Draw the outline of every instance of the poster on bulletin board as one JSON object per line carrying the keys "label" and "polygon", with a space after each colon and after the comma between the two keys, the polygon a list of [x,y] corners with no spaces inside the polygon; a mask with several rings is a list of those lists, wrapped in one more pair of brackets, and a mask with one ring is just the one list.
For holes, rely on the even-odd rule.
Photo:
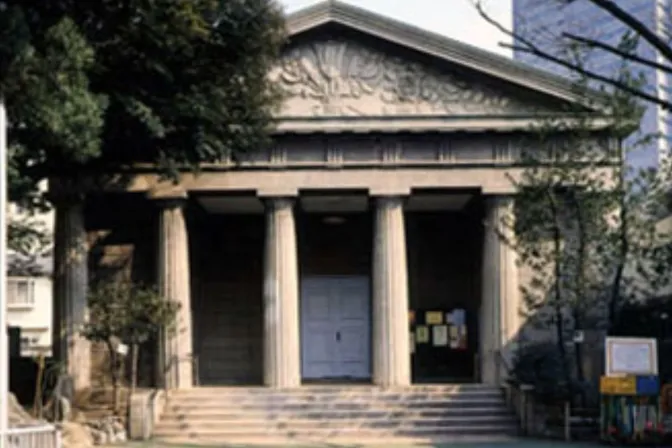
{"label": "poster on bulletin board", "polygon": [[439,325],[443,324],[443,312],[439,311],[427,311],[425,317],[425,323],[428,325]]}
{"label": "poster on bulletin board", "polygon": [[424,344],[429,342],[429,330],[427,326],[417,326],[416,329],[416,333],[415,337],[416,343],[420,344]]}
{"label": "poster on bulletin board", "polygon": [[444,325],[436,325],[432,327],[432,341],[434,346],[439,347],[444,347],[449,345],[448,326]]}

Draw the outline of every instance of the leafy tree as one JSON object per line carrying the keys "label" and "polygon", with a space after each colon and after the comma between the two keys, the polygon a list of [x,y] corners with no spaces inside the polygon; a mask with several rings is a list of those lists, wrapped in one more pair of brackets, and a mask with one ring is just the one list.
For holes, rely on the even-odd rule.
{"label": "leafy tree", "polygon": [[256,149],[267,142],[274,107],[279,96],[266,76],[278,53],[284,37],[283,15],[274,0],[102,0],[94,2],[71,0],[1,0],[0,10],[0,95],[8,107],[10,170],[10,199],[32,207],[44,204],[44,197],[36,186],[44,179],[57,178],[77,185],[82,178],[100,178],[100,174],[124,171],[137,162],[149,163],[173,178],[181,169],[196,169],[202,164]]}
{"label": "leafy tree", "polygon": [[153,289],[122,280],[98,282],[89,293],[88,301],[90,316],[82,331],[82,335],[90,341],[102,343],[106,346],[110,362],[109,368],[114,390],[114,410],[118,411],[120,385],[123,375],[124,358],[118,351],[120,344],[131,347],[131,392],[135,389],[137,382],[137,367],[140,347],[146,342],[159,335],[162,330],[173,331],[176,317],[179,307],[179,303],[168,300]]}
{"label": "leafy tree", "polygon": [[[630,93],[618,92],[603,100],[601,106],[610,111],[609,125],[605,131],[597,134],[592,125],[592,119],[575,111],[571,118],[545,120],[535,127],[532,137],[522,143],[521,176],[511,178],[518,192],[515,221],[510,217],[505,218],[505,225],[515,226],[516,240],[508,242],[515,247],[522,265],[529,271],[529,281],[522,286],[525,315],[543,328],[553,329],[559,358],[563,360],[562,383],[568,386],[585,381],[582,365],[582,345],[575,344],[574,361],[570,360],[567,345],[575,331],[601,328],[610,332],[619,321],[621,308],[626,303],[654,296],[669,280],[670,247],[652,244],[661,238],[656,227],[656,219],[667,184],[665,179],[653,171],[631,172],[624,162],[627,151],[634,151],[649,142],[648,136],[638,139],[635,144],[626,148],[623,142],[636,128],[642,110]],[[636,83],[624,66],[622,72],[623,82]],[[585,82],[577,85],[577,89],[587,89]]]}

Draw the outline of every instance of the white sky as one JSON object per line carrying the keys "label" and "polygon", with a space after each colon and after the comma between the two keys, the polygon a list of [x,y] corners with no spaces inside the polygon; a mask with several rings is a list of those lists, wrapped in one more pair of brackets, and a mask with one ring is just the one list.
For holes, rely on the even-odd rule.
{"label": "white sky", "polygon": [[[500,33],[491,25],[485,22],[478,14],[473,5],[471,0],[341,0],[343,1],[398,20],[501,54],[510,56],[510,50],[502,48],[498,45],[501,41],[510,42],[510,39]],[[511,4],[510,0],[486,0],[484,4],[488,13],[509,29],[512,22]],[[292,12],[307,6],[319,3],[321,0],[280,0],[288,12]]]}

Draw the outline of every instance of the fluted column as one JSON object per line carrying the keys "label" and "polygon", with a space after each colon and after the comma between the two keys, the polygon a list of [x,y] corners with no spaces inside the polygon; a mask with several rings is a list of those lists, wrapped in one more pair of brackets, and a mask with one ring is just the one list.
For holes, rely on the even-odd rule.
{"label": "fluted column", "polygon": [[69,198],[56,201],[55,214],[53,298],[53,356],[64,365],[68,375],[72,378],[75,391],[90,387],[91,373],[91,360],[90,343],[80,335],[81,328],[88,318],[87,294],[88,290],[88,248],[83,209],[81,198]]}
{"label": "fluted column", "polygon": [[488,197],[485,202],[485,218],[482,272],[482,289],[480,319],[480,356],[481,380],[488,384],[498,384],[503,381],[506,371],[504,362],[510,365],[516,348],[518,333],[521,327],[520,306],[520,296],[516,253],[509,243],[513,242],[514,206],[513,197]]}
{"label": "fluted column", "polygon": [[159,379],[165,387],[172,389],[179,388],[189,388],[193,386],[192,344],[192,324],[189,249],[188,237],[183,207],[186,201],[182,198],[165,198],[158,201],[160,207],[157,276],[159,291],[167,299],[178,303],[180,307],[176,319],[174,331],[170,332],[163,331],[159,342],[158,358]]}
{"label": "fluted column", "polygon": [[300,366],[298,264],[296,235],[293,200],[288,198],[271,198],[266,200],[266,234],[264,288],[264,381],[266,386],[274,388],[292,388],[300,386],[301,381]]}
{"label": "fluted column", "polygon": [[403,197],[392,196],[375,198],[375,213],[373,277],[373,380],[375,384],[385,387],[406,386],[410,384],[410,362],[408,316],[409,305],[406,243],[404,222]]}

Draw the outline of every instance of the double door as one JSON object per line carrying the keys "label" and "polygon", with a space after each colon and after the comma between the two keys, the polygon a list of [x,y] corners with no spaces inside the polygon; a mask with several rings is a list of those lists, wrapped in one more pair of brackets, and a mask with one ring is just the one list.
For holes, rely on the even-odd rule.
{"label": "double door", "polygon": [[301,327],[302,375],[304,379],[369,379],[371,375],[371,322],[369,278],[361,276],[311,276],[302,278],[301,293]]}

